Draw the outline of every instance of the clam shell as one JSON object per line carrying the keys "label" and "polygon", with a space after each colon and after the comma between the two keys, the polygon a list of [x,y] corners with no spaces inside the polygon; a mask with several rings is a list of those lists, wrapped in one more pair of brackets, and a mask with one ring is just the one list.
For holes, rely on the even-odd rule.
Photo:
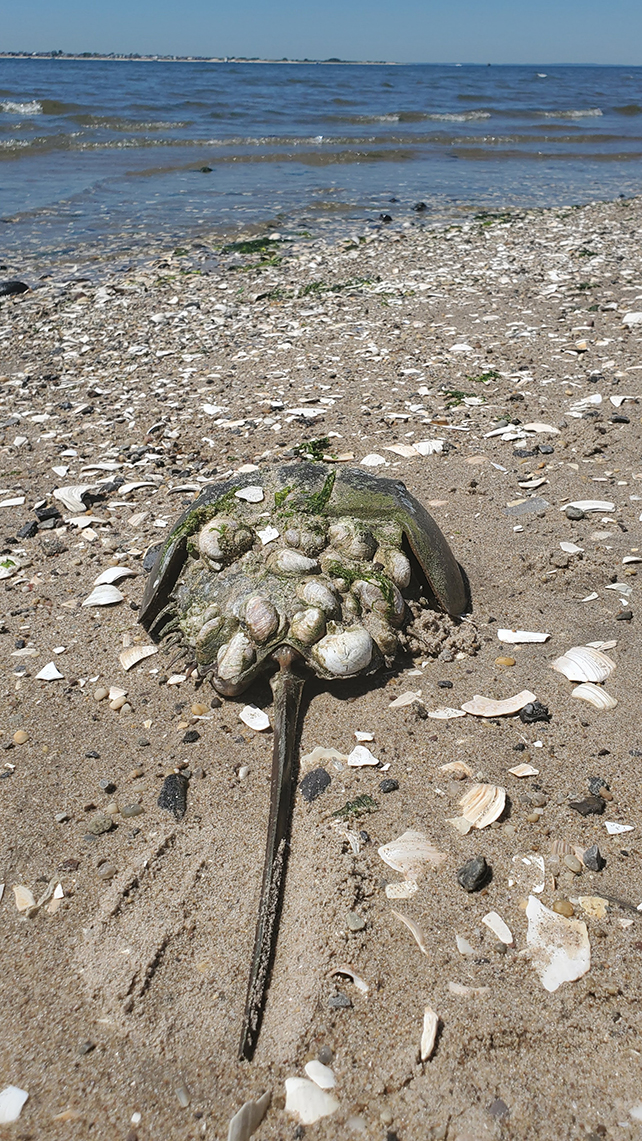
{"label": "clam shell", "polygon": [[604,682],[616,668],[615,663],[602,651],[586,646],[571,647],[560,657],[551,663],[551,668],[561,673],[571,681],[584,682]]}
{"label": "clam shell", "polygon": [[23,1107],[29,1096],[28,1092],[14,1085],[9,1085],[0,1092],[0,1124],[7,1124],[17,1120],[21,1113]]}
{"label": "clam shell", "polygon": [[434,1050],[439,1022],[438,1016],[431,1007],[426,1007],[424,1012],[423,1027],[420,1046],[420,1057],[422,1062],[429,1060]]}
{"label": "clam shell", "polygon": [[82,498],[85,494],[93,489],[97,485],[91,484],[89,485],[72,485],[54,489],[53,494],[54,498],[58,499],[71,513],[84,513],[87,508]]}
{"label": "clam shell", "polygon": [[572,690],[571,696],[575,698],[584,700],[588,702],[598,709],[603,711],[614,709],[618,704],[617,700],[600,687],[592,683],[588,682],[579,685]]}
{"label": "clam shell", "polygon": [[464,818],[477,829],[482,829],[498,819],[504,810],[506,794],[504,787],[487,784],[475,784],[467,791],[459,802]]}
{"label": "clam shell", "polygon": [[129,670],[140,661],[157,653],[159,648],[153,646],[134,646],[123,649],[119,655],[119,660],[125,671]]}
{"label": "clam shell", "polygon": [[526,705],[536,701],[536,695],[527,690],[525,690],[511,698],[500,700],[495,700],[476,694],[471,701],[464,703],[461,707],[464,712],[477,716],[486,717],[492,717],[517,713]]}
{"label": "clam shell", "polygon": [[313,648],[313,654],[324,670],[335,676],[351,676],[364,670],[371,662],[373,650],[373,641],[367,630],[360,626],[353,626],[338,634],[327,635]]}
{"label": "clam shell", "polygon": [[124,601],[124,596],[118,588],[112,585],[106,584],[105,585],[97,586],[86,599],[82,603],[82,607],[93,606],[102,606],[115,604]]}
{"label": "clam shell", "polygon": [[421,832],[407,831],[397,839],[382,846],[378,849],[379,856],[390,867],[403,874],[406,879],[415,880],[422,875],[425,865],[436,867],[447,858],[445,854],[436,849],[426,834]]}

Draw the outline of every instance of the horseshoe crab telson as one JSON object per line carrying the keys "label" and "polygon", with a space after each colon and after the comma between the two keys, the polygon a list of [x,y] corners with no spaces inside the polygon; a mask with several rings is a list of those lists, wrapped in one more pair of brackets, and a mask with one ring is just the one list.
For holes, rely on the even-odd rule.
{"label": "horseshoe crab telson", "polygon": [[145,594],[139,619],[154,640],[174,640],[201,677],[209,675],[216,690],[226,696],[240,695],[261,672],[279,667],[270,680],[274,696],[274,742],[271,798],[267,844],[254,949],[239,1054],[250,1059],[256,1047],[271,970],[282,900],[292,806],[297,720],[307,670],[327,680],[371,673],[394,659],[408,611],[401,591],[410,586],[413,568],[423,572],[439,607],[454,616],[466,610],[467,594],[462,572],[436,522],[400,482],[313,462],[297,462],[263,468],[208,487],[178,521],[158,555]]}

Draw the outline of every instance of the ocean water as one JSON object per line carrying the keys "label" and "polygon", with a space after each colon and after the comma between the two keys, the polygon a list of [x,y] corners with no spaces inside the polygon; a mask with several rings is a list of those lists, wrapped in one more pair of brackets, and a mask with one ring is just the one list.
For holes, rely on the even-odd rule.
{"label": "ocean water", "polygon": [[[0,59],[0,252],[44,255],[50,259],[110,252],[133,254],[153,242],[178,242],[269,227],[314,233],[377,224],[383,212],[398,226],[410,219],[428,224],[480,210],[571,204],[638,194],[642,188],[642,68],[406,65],[268,64]],[[412,209],[419,200],[428,207],[420,216]]]}

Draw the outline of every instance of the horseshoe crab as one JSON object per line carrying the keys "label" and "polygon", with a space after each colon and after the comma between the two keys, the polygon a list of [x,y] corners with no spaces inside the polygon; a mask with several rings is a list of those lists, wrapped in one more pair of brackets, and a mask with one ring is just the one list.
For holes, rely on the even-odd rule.
{"label": "horseshoe crab", "polygon": [[270,812],[258,917],[239,1054],[251,1060],[258,1038],[278,931],[292,809],[297,721],[306,672],[325,679],[353,678],[392,664],[408,614],[403,594],[414,576],[424,576],[439,607],[456,617],[467,608],[467,592],[462,572],[437,524],[402,483],[355,470],[304,461],[264,467],[209,486],[178,521],[160,551],[150,575],[139,619],[154,640],[179,643],[192,671],[209,678],[217,691],[226,696],[240,695],[261,672],[272,671],[274,739]]}

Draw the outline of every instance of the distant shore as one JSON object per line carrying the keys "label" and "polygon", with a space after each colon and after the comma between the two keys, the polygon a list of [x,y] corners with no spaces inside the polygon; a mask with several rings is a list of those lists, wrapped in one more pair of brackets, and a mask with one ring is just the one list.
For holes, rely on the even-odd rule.
{"label": "distant shore", "polygon": [[400,66],[397,61],[381,60],[347,60],[332,58],[322,60],[312,59],[295,59],[283,58],[279,59],[238,57],[234,56],[218,57],[190,56],[127,54],[110,53],[106,54],[96,53],[34,52],[0,52],[0,59],[51,60],[107,62],[220,63],[321,65],[380,66]]}

